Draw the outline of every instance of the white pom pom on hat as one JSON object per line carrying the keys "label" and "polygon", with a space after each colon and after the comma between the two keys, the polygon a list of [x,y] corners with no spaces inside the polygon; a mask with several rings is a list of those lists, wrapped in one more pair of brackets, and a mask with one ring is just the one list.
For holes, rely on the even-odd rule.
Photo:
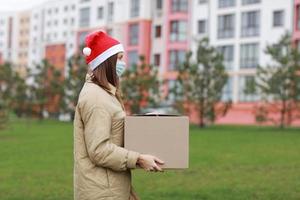
{"label": "white pom pom on hat", "polygon": [[83,50],[83,54],[86,56],[92,55],[91,54],[91,49],[89,47],[85,47]]}

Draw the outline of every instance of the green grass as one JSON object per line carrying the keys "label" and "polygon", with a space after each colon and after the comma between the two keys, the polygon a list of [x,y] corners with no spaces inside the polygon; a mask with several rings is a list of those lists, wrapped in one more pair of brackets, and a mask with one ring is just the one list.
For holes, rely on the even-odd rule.
{"label": "green grass", "polygon": [[[220,200],[258,199],[265,200],[292,200],[300,199],[300,129],[293,129],[281,130],[269,127],[214,126],[208,129],[199,129],[191,126],[190,135],[190,166],[189,170],[166,171],[162,173],[147,173],[141,170],[133,170],[133,182],[136,190],[143,200],[183,200],[187,199]],[[0,200],[68,200],[73,198],[72,178],[73,168],[73,147],[72,124],[53,121],[38,122],[34,121],[16,121],[8,129],[0,132]]]}

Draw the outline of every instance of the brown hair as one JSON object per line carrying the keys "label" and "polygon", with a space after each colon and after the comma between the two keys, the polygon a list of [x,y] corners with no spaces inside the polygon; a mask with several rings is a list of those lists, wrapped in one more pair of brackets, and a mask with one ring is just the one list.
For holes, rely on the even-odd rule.
{"label": "brown hair", "polygon": [[106,91],[111,95],[113,95],[110,90],[109,83],[116,87],[116,97],[120,103],[123,109],[124,110],[125,110],[124,105],[122,99],[122,95],[119,86],[119,79],[116,73],[116,68],[117,58],[118,60],[117,54],[114,54],[114,55],[110,57],[103,62],[95,68],[92,72],[92,81],[96,84],[98,85]]}

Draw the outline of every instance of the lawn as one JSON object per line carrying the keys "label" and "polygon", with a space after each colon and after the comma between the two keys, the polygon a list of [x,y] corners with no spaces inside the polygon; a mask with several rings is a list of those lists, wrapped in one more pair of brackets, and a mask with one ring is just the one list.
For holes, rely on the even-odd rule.
{"label": "lawn", "polygon": [[[147,173],[141,170],[133,170],[133,181],[135,188],[143,200],[183,200],[187,199],[224,200],[252,199],[271,200],[300,200],[300,129],[293,129],[281,130],[269,127],[215,126],[204,130],[191,126],[190,133],[190,169],[181,171],[166,171],[162,173]],[[38,121],[15,121],[6,131],[0,131],[0,200],[71,200],[73,193],[72,183],[73,157],[73,150],[72,123],[49,121],[39,122]]]}

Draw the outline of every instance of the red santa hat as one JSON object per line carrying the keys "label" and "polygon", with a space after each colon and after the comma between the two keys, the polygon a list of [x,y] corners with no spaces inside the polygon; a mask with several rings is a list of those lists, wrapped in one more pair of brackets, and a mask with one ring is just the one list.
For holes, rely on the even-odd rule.
{"label": "red santa hat", "polygon": [[101,31],[97,31],[90,34],[86,36],[85,41],[85,45],[87,46],[83,49],[83,53],[86,57],[86,62],[92,70],[93,70],[107,59],[113,55],[120,52],[124,52],[124,50],[123,46],[120,42]]}

